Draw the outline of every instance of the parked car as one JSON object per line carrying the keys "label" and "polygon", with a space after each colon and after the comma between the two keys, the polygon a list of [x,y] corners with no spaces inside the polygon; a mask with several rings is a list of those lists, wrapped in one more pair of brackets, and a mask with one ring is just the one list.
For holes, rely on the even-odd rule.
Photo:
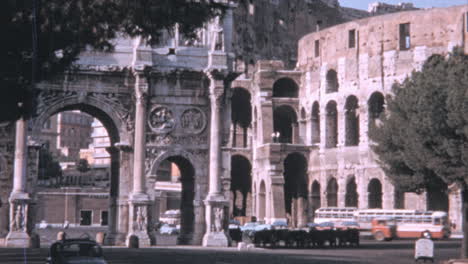
{"label": "parked car", "polygon": [[360,225],[357,222],[353,221],[344,221],[342,222],[336,222],[335,225],[337,228],[344,229],[360,229]]}
{"label": "parked car", "polygon": [[248,222],[246,223],[242,226],[240,227],[241,231],[251,231],[255,230],[255,227],[260,224],[256,222]]}
{"label": "parked car", "polygon": [[319,223],[316,227],[316,229],[321,230],[329,230],[334,229],[335,226],[333,222],[321,222],[323,223]]}
{"label": "parked car", "polygon": [[159,233],[162,234],[174,235],[179,234],[179,230],[180,231],[178,227],[174,225],[165,224],[161,226],[159,230]]}
{"label": "parked car", "polygon": [[240,228],[240,222],[238,220],[232,219],[230,220],[229,221],[229,227],[227,228],[232,229]]}
{"label": "parked car", "polygon": [[90,239],[86,238],[87,239],[68,239],[56,242],[51,245],[49,252],[49,256],[46,260],[46,264],[106,264],[108,263],[104,260],[102,248],[94,241]]}
{"label": "parked car", "polygon": [[164,214],[158,219],[162,222],[173,225],[180,224],[180,210],[176,209],[172,210],[168,210],[164,212]]}
{"label": "parked car", "polygon": [[270,230],[273,229],[273,226],[269,224],[258,224],[260,225],[256,225],[254,229],[256,231],[266,230]]}
{"label": "parked car", "polygon": [[273,222],[272,225],[275,229],[283,229],[288,227],[288,225],[286,221],[287,220],[277,220]]}

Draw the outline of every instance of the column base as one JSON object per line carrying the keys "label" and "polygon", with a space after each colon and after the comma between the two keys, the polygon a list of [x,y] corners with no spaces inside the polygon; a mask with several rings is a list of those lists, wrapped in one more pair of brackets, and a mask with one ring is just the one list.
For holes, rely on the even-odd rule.
{"label": "column base", "polygon": [[151,246],[151,242],[150,238],[146,232],[135,232],[129,234],[126,239],[125,244],[128,247],[132,247],[131,243],[132,243],[131,239],[133,236],[138,238],[138,247],[149,247]]}
{"label": "column base", "polygon": [[5,240],[5,247],[27,248],[31,246],[31,241],[30,237],[26,232],[18,231],[9,232]]}
{"label": "column base", "polygon": [[223,232],[208,232],[210,233],[206,233],[203,238],[203,243],[202,245],[206,247],[228,247],[229,243],[228,239],[225,233]]}

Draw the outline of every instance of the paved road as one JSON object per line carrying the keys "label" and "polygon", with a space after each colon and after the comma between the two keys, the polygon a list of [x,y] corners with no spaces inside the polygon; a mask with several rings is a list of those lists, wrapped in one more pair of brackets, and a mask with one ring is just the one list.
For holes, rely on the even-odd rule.
{"label": "paved road", "polygon": [[[131,249],[115,247],[108,247],[104,249],[105,256],[109,264],[143,264],[147,263],[158,264],[200,263],[209,264],[232,264],[236,263],[249,264],[261,264],[265,263],[272,264],[294,264],[305,263],[312,264],[319,263],[323,264],[340,263],[348,264],[355,263],[377,263],[382,264],[413,263],[413,255],[414,241],[408,240],[403,240],[387,242],[377,242],[370,240],[364,240],[359,248],[317,249],[254,249],[248,252],[244,251],[240,252],[233,248],[222,248],[216,249],[197,247],[158,247],[138,249]],[[19,264],[23,263],[32,264],[43,264],[47,254],[47,248],[35,249],[12,249],[0,248],[0,264]],[[460,250],[460,240],[435,241],[435,251],[436,263],[452,258],[457,258]]]}

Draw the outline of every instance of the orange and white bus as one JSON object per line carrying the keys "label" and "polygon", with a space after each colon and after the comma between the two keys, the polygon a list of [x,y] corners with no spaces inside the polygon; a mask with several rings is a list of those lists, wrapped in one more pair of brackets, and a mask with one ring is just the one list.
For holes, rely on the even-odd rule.
{"label": "orange and white bus", "polygon": [[[355,219],[360,225],[362,230],[363,228],[371,229],[374,236],[377,240],[388,240],[396,237],[401,238],[419,238],[423,233],[428,232],[434,238],[440,239],[449,237],[451,233],[451,227],[449,223],[447,213],[442,211],[429,211],[407,210],[395,209],[391,210],[379,209],[368,209],[366,210],[359,210],[354,213]],[[376,219],[379,221],[372,221]]]}
{"label": "orange and white bus", "polygon": [[328,222],[335,222],[350,221],[354,221],[354,214],[359,210],[355,207],[324,207],[317,209],[315,212],[314,223],[321,224],[319,223]]}

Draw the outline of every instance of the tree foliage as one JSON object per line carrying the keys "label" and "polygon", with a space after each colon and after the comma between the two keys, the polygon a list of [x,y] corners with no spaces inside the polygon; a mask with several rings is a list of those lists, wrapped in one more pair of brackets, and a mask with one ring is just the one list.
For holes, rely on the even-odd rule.
{"label": "tree foliage", "polygon": [[77,170],[80,172],[84,172],[82,173],[89,171],[91,169],[87,159],[79,159],[77,163]]}
{"label": "tree foliage", "polygon": [[61,178],[62,176],[62,171],[61,167],[59,163],[54,157],[52,153],[50,152],[48,148],[41,148],[40,150],[39,161],[39,171],[38,178],[41,179],[46,179],[44,180],[55,178]]}
{"label": "tree foliage", "polygon": [[439,55],[434,55],[428,58],[420,72],[414,72],[401,84],[393,84],[393,94],[386,97],[387,105],[386,114],[382,116],[380,124],[371,128],[369,135],[374,142],[372,149],[378,156],[380,164],[393,183],[405,191],[421,191],[429,187],[435,187],[443,182],[448,184],[457,183],[467,186],[468,180],[468,69],[468,57],[460,50],[456,49],[446,57]]}
{"label": "tree foliage", "polygon": [[[111,51],[113,47],[112,40],[121,34],[131,37],[140,36],[150,43],[156,42],[162,29],[171,29],[177,22],[181,32],[187,37],[193,36],[196,28],[201,27],[207,20],[224,12],[224,5],[212,0],[76,0],[4,0],[0,12],[0,31],[5,40],[0,43],[0,58],[2,62],[0,66],[0,104],[1,108],[0,121],[16,119],[25,114],[31,114],[35,92],[30,88],[32,81],[46,80],[63,71],[75,61],[79,53],[88,48],[104,51]],[[37,49],[33,53],[33,38],[37,39]],[[23,105],[18,108],[18,102]]]}

